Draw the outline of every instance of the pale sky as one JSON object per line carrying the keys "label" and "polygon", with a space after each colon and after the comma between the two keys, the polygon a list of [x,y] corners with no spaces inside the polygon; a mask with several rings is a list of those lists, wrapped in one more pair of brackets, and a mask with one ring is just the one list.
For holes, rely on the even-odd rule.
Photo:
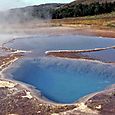
{"label": "pale sky", "polygon": [[0,10],[6,10],[12,8],[23,7],[24,6],[35,5],[47,3],[67,3],[75,0],[0,0]]}

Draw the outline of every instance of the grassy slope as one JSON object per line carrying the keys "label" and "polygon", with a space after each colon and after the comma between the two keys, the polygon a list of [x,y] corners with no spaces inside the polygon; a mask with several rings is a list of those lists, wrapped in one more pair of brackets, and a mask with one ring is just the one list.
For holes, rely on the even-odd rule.
{"label": "grassy slope", "polygon": [[98,15],[92,16],[79,17],[75,18],[71,18],[59,19],[55,19],[51,21],[52,25],[56,25],[60,26],[63,25],[67,25],[76,26],[77,28],[78,25],[82,25],[80,26],[85,25],[86,26],[87,25],[101,27],[115,27],[115,12],[113,12],[111,13]]}

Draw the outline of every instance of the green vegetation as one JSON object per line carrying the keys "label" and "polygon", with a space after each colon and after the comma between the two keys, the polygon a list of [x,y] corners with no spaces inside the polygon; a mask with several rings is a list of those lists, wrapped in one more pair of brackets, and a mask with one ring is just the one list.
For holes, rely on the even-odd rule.
{"label": "green vegetation", "polygon": [[114,11],[110,13],[98,14],[100,15],[87,16],[82,17],[82,18],[87,19],[93,19],[106,18],[115,18],[115,12]]}
{"label": "green vegetation", "polygon": [[96,3],[86,4],[77,4],[77,3],[75,4],[67,5],[54,10],[52,10],[52,18],[55,19],[59,19],[71,17],[75,17],[86,16],[99,15],[97,14],[109,13],[113,11],[115,11],[115,2],[107,2],[103,3],[95,2]]}
{"label": "green vegetation", "polygon": [[115,12],[110,12],[112,13],[108,13],[97,15],[91,16],[77,17],[70,18],[56,19],[51,20],[51,23],[54,27],[54,25],[56,26],[60,26],[58,25],[63,26],[71,26],[80,28],[83,27],[87,27],[91,26],[89,27],[107,28],[111,29],[115,28]]}
{"label": "green vegetation", "polygon": [[[18,8],[12,9],[8,11],[4,12],[0,12],[0,23],[5,22],[12,23],[19,22],[24,22],[36,19],[55,19],[72,18],[76,18],[76,17],[81,19],[81,17],[93,18],[100,18],[100,14],[106,15],[107,13],[111,14],[110,13],[115,11],[115,0],[77,0],[67,4],[58,4],[56,3],[46,4],[31,6],[26,7],[22,8]],[[111,18],[115,17],[115,13],[113,13],[112,16],[111,16],[107,18]],[[113,22],[111,23],[109,23],[108,26],[114,26]],[[88,24],[90,23],[89,21]],[[103,18],[105,18],[104,16]],[[99,2],[96,2],[97,1]],[[94,17],[91,17],[92,16]]]}

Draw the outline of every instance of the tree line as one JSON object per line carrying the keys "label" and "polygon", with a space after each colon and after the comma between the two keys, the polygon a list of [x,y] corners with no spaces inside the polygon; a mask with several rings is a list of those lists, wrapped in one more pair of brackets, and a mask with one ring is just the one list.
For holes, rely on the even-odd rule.
{"label": "tree line", "polygon": [[103,3],[95,2],[97,3],[85,4],[77,4],[66,7],[59,8],[51,11],[52,15],[52,19],[58,19],[70,17],[74,17],[87,16],[96,15],[105,13],[109,13],[113,11],[115,11],[115,2],[109,2]]}

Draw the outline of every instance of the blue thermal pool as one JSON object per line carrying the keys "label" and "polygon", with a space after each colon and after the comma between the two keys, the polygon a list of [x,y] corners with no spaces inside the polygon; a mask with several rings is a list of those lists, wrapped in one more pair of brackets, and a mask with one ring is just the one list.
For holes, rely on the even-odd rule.
{"label": "blue thermal pool", "polygon": [[109,49],[107,50],[100,51],[92,52],[83,53],[81,54],[86,55],[91,58],[105,62],[114,62],[115,64],[115,49]]}
{"label": "blue thermal pool", "polygon": [[74,102],[81,97],[82,97],[91,93],[102,90],[106,87],[110,85],[115,83],[115,67],[110,65],[100,64],[95,62],[79,61],[69,60],[49,58],[43,57],[45,58],[41,58],[29,59],[21,60],[17,63],[19,64],[17,68],[13,69],[11,73],[12,73],[14,79],[25,83],[30,84],[36,87],[37,89],[41,91],[41,94],[52,101],[60,103],[70,103]]}
{"label": "blue thermal pool", "polygon": [[83,50],[88,49],[101,48],[113,46],[115,45],[115,39],[111,38],[102,38],[91,36],[74,35],[65,35],[53,36],[43,35],[39,35],[37,36],[30,37],[24,38],[20,38],[13,41],[11,39],[11,42],[7,43],[6,46],[11,48],[23,50],[30,50],[34,53],[36,53],[40,55],[44,55],[44,52],[48,50]]}
{"label": "blue thermal pool", "polygon": [[115,65],[109,64],[105,64],[94,61],[78,60],[65,59],[50,57],[43,55],[46,50],[73,49],[87,49],[105,47],[111,46],[115,44],[115,40],[111,39],[86,36],[79,36],[73,35],[75,36],[40,36],[31,38],[19,39],[13,41],[6,44],[9,47],[21,49],[26,50],[30,50],[34,52],[37,52],[39,55],[31,57],[26,57],[17,61],[17,62],[13,64],[13,66],[9,71],[14,79],[18,81],[19,81],[32,85],[41,92],[41,95],[50,100],[59,103],[72,103],[76,101],[82,97],[95,92],[100,91],[113,84],[115,84]]}

